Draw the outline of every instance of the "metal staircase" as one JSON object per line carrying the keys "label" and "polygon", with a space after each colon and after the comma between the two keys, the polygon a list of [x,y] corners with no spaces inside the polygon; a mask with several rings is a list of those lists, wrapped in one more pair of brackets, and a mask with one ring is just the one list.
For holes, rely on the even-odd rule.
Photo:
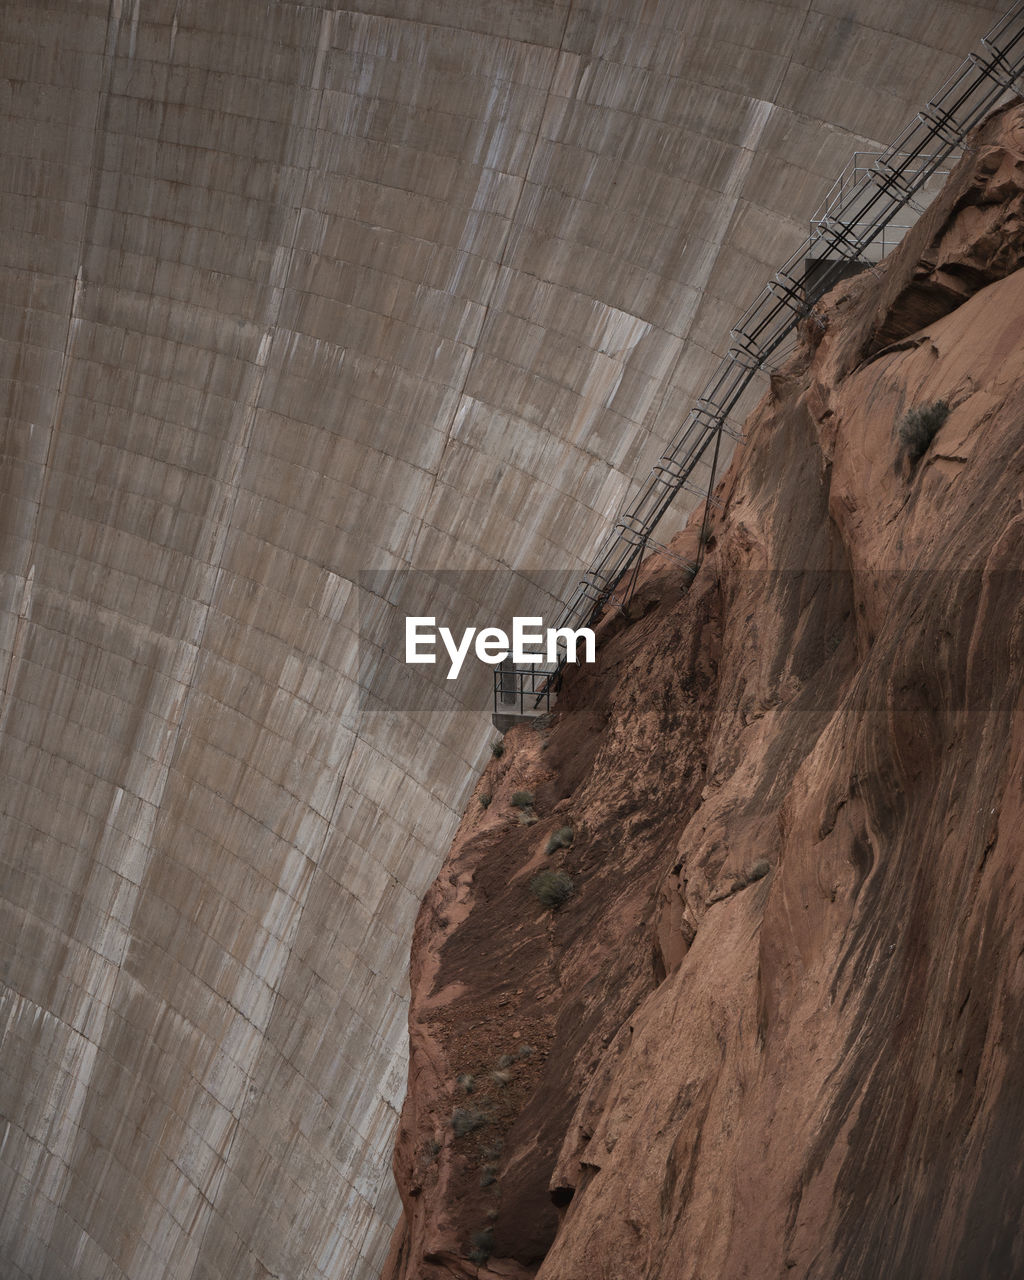
{"label": "metal staircase", "polygon": [[[892,231],[904,232],[909,223],[897,220],[902,210],[919,214],[934,191],[926,191],[965,143],[965,138],[1006,95],[1024,92],[1024,0],[1018,0],[900,135],[870,163],[857,152],[810,222],[810,236],[776,273],[730,333],[730,346],[673,440],[642,485],[624,507],[554,625],[575,628],[587,625],[608,599],[623,575],[638,561],[677,494],[684,488],[706,501],[713,491],[723,436],[740,439],[736,409],[756,374],[784,357],[795,345],[795,325],[810,312],[815,301],[843,278],[854,263],[869,263]],[[506,671],[501,675],[507,698],[510,679],[536,691],[542,666]],[[809,293],[804,280],[804,263],[810,258],[818,262],[814,290]],[[694,482],[696,468],[711,455],[707,482]],[[558,668],[546,668],[547,688],[557,683]]]}

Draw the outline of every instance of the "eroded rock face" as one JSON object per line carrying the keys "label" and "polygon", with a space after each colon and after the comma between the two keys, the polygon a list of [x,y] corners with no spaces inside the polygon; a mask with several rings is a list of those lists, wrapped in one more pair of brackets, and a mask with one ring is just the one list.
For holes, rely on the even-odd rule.
{"label": "eroded rock face", "polygon": [[[942,198],[887,264],[835,290],[807,328],[805,343],[748,426],[749,441],[728,474],[704,564],[691,586],[675,560],[649,560],[628,617],[606,618],[598,673],[571,681],[550,726],[512,731],[482,778],[444,871],[423,904],[413,950],[412,1069],[395,1165],[406,1211],[388,1277],[538,1276],[540,1280],[683,1280],[690,1277],[1005,1277],[1022,1273],[1024,982],[1024,590],[1024,274],[1022,113],[1018,107],[987,124]],[[919,457],[900,438],[907,410],[947,403]],[[575,892],[551,911],[530,894],[531,879],[545,866],[568,873]],[[682,556],[696,552],[695,526],[675,541]],[[534,793],[530,810],[511,803],[517,791]],[[545,852],[566,826],[573,840]]]}

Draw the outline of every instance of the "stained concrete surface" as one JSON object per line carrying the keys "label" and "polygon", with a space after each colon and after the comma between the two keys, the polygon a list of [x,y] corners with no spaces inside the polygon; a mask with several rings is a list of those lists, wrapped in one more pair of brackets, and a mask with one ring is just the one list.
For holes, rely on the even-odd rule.
{"label": "stained concrete surface", "polygon": [[5,1276],[192,1280],[376,1276],[398,1208],[387,1162],[405,1075],[406,962],[413,912],[436,871],[492,732],[487,704],[421,712],[362,700],[356,581],[361,569],[525,569],[513,599],[504,574],[478,606],[500,618],[537,607],[529,569],[579,569],[620,502],[671,436],[738,313],[806,232],[806,218],[850,152],[886,143],[1001,11],[952,3],[575,3],[371,0],[352,8],[229,0],[10,0],[0,9],[2,501],[0,508],[0,913],[0,1268]]}

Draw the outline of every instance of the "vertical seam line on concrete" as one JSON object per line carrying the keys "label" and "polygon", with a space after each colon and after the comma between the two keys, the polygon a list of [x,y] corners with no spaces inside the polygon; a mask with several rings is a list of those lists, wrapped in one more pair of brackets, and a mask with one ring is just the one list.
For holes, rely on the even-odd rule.
{"label": "vertical seam line on concrete", "polygon": [[[122,0],[109,0],[108,14],[103,53],[103,67],[97,88],[92,127],[92,143],[88,173],[88,182],[78,238],[77,262],[53,407],[50,417],[46,452],[25,553],[30,564],[37,540],[43,507],[50,484],[57,439],[66,398],[68,376],[77,332],[77,311],[84,284],[84,259],[93,212],[98,205],[98,186],[101,180],[101,156],[105,134],[101,124],[110,96],[110,87],[116,60],[117,32],[121,16]],[[0,692],[0,729],[6,721],[10,703],[9,695],[15,683],[20,651],[25,642],[30,604],[27,588],[28,572],[20,575],[25,585],[22,595],[22,605]]]}
{"label": "vertical seam line on concrete", "polygon": [[[413,542],[411,559],[406,561],[415,567],[416,550],[424,530],[430,527],[427,519],[451,440],[454,426],[470,379],[476,363],[504,268],[523,197],[537,156],[541,134],[566,37],[574,0],[569,0],[558,44],[553,50],[554,55],[550,79],[538,117],[537,127],[531,147],[529,159],[525,167],[520,189],[510,216],[506,233],[497,261],[494,279],[490,288],[471,356],[456,397],[445,431],[444,443],[436,467],[432,473],[430,488],[423,505],[424,518]],[[499,563],[505,563],[499,556]]]}
{"label": "vertical seam line on concrete", "polygon": [[[280,270],[280,284],[274,284],[274,261],[269,265],[268,284],[277,297],[272,297],[269,314],[258,354],[258,371],[249,404],[246,408],[237,454],[230,476],[229,493],[214,580],[195,646],[195,667],[178,718],[174,739],[180,734],[194,691],[194,680],[209,618],[224,570],[223,560],[230,539],[231,527],[241,485],[241,477],[259,409],[266,370],[278,331],[282,305],[291,275],[299,226],[311,179],[317,129],[321,120],[323,97],[323,49],[327,26],[333,18],[333,11],[317,8],[320,15],[320,36],[315,54],[309,88],[316,104],[298,127],[308,129],[309,148],[304,161],[305,174],[299,199],[291,208],[291,226],[287,236],[286,258]],[[238,1135],[253,1079],[253,1072],[247,1068],[241,1097],[236,1109],[231,1109],[231,1129],[220,1167],[217,1185],[208,1196],[199,1191],[206,1203],[205,1223],[197,1241],[195,1258],[188,1280],[194,1280],[203,1259],[205,1239],[218,1214],[218,1202],[227,1178],[231,1152]],[[257,1065],[265,1043],[265,1034],[280,1000],[279,986],[275,983],[271,1001],[252,1060],[253,1068]],[[295,920],[297,928],[302,914],[301,906]],[[289,947],[282,974],[290,957]],[[175,740],[172,759],[177,747]]]}
{"label": "vertical seam line on concrete", "polygon": [[[103,54],[103,67],[97,91],[93,120],[88,185],[78,239],[77,265],[53,410],[50,420],[46,454],[27,547],[30,560],[37,541],[42,513],[54,466],[55,451],[66,399],[68,379],[77,332],[78,306],[84,287],[84,261],[95,211],[99,206],[99,186],[102,180],[102,156],[106,134],[105,119],[109,103],[122,11],[122,0],[110,0]],[[26,591],[2,688],[3,704],[0,708],[0,726],[6,721],[10,705],[10,693],[16,680],[19,647],[24,644],[31,605]],[[83,1039],[97,1049],[102,1039],[110,1006],[109,1002],[104,1002],[98,1026]],[[90,1216],[113,1155],[108,1151],[100,1177],[95,1180],[90,1199]],[[108,993],[111,1002],[117,985],[116,976]],[[99,1053],[93,1055],[91,1066],[95,1064]],[[81,1232],[91,1235],[83,1223]]]}

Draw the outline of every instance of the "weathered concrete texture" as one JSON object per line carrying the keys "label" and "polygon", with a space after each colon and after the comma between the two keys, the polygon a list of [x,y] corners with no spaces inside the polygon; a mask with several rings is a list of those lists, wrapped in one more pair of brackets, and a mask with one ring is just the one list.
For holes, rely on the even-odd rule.
{"label": "weathered concrete texture", "polygon": [[486,713],[359,716],[354,577],[361,568],[575,564],[585,557],[634,475],[660,451],[735,313],[802,233],[799,223],[854,146],[888,138],[990,22],[997,7],[956,5],[593,4],[395,0],[343,10],[306,4],[181,0],[6,1],[1,9],[3,412],[1,677],[3,1054],[0,1066],[0,1255],[5,1275],[41,1277],[369,1277],[379,1270],[398,1204],[386,1169],[404,1078],[406,956],[414,909],[437,867],[490,731]]}

